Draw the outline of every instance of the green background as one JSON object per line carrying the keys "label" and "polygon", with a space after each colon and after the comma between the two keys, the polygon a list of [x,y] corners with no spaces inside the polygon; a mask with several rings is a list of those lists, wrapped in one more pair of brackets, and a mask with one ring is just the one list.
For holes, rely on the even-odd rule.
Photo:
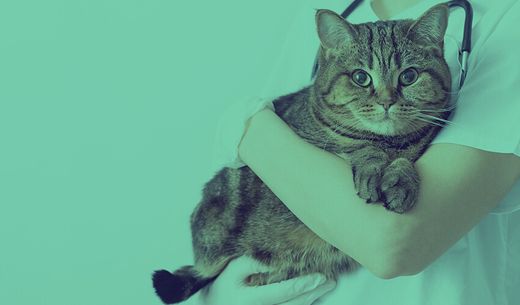
{"label": "green background", "polygon": [[0,2],[0,304],[102,305],[107,304],[160,304],[151,287],[150,275],[153,270],[161,268],[172,269],[191,262],[191,240],[188,221],[190,213],[200,197],[201,186],[213,175],[210,160],[215,125],[224,108],[238,97],[260,89],[265,85],[283,42],[293,8],[298,7],[297,0],[238,1],[94,0],[57,1],[16,0]]}

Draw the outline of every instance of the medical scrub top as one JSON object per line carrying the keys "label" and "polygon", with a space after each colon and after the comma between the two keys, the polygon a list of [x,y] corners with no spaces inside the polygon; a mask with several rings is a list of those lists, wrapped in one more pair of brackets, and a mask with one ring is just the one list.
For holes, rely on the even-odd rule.
{"label": "medical scrub top", "polygon": [[[420,305],[434,304],[445,305],[495,305],[520,304],[520,179],[493,211],[427,268],[418,274],[386,280],[378,278],[363,268],[340,277],[335,289],[318,300],[315,304],[332,305],[341,304],[372,305],[381,304]],[[445,54],[452,76],[453,101],[458,106],[450,118],[453,123],[443,128],[432,143],[454,143],[492,152],[520,154],[520,6],[518,0],[471,1],[474,13],[472,28],[472,51],[468,63],[468,73],[463,88],[459,91],[460,64],[458,54],[463,35],[464,11],[460,8],[451,8],[448,26],[445,37]],[[236,101],[220,119],[215,138],[213,160],[215,165],[237,168],[245,165],[236,154],[246,119],[263,107],[272,108],[272,98],[296,91],[310,84],[310,75],[319,42],[316,32],[314,15],[316,8],[328,8],[340,14],[351,1],[328,1],[302,1],[296,12],[292,26],[287,32],[287,38],[264,91]],[[354,24],[378,20],[368,0],[364,1],[347,19]],[[391,19],[417,18],[431,6],[444,1],[424,0]]]}

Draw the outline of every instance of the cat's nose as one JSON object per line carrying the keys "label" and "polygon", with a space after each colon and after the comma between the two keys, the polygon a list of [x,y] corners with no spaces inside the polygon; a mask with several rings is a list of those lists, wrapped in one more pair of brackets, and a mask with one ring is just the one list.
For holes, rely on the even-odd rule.
{"label": "cat's nose", "polygon": [[390,107],[394,104],[395,104],[395,102],[391,100],[387,100],[389,99],[385,100],[382,100],[378,101],[378,104],[384,106],[382,107],[386,110],[384,111],[388,111]]}
{"label": "cat's nose", "polygon": [[391,105],[395,104],[396,100],[395,95],[395,90],[392,88],[388,87],[384,87],[377,90],[378,99],[377,103],[383,106],[387,112]]}

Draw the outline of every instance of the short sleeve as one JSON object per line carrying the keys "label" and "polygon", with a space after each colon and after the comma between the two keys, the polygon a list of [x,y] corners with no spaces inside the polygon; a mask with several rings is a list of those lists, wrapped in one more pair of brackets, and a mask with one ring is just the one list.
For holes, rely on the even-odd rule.
{"label": "short sleeve", "polygon": [[503,153],[513,153],[520,156],[520,55],[520,35],[511,35],[511,29],[517,28],[520,15],[519,5],[515,4],[502,18],[493,31],[481,46],[470,55],[470,64],[467,77],[464,86],[459,92],[455,110],[451,118],[452,124],[444,128],[434,140],[433,143],[452,143],[465,145],[488,151]]}
{"label": "short sleeve", "polygon": [[[451,124],[443,128],[431,144],[444,143],[458,144],[492,152],[517,154],[520,158],[520,35],[513,35],[512,30],[517,28],[520,17],[520,6],[517,1],[494,26],[487,24],[493,31],[476,51],[470,55],[470,64],[465,84],[459,92],[455,110],[450,118]],[[520,195],[520,186],[518,182],[511,192],[493,212],[498,213],[509,212],[520,209],[520,197],[512,198]]]}
{"label": "short sleeve", "polygon": [[256,97],[247,97],[238,99],[225,110],[223,115],[219,118],[216,129],[215,134],[212,153],[212,165],[216,167],[220,167],[224,166],[234,168],[245,166],[242,160],[239,158],[237,149],[245,129],[245,126],[248,119],[257,112],[265,108],[274,109],[272,102],[274,98]]}

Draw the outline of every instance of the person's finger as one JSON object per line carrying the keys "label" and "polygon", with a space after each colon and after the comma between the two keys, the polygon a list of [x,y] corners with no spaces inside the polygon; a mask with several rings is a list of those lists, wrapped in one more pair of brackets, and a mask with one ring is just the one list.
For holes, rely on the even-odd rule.
{"label": "person's finger", "polygon": [[313,304],[316,300],[336,287],[336,281],[332,280],[328,280],[328,281],[314,289],[309,291],[290,300],[286,302],[278,304],[281,305],[309,305]]}
{"label": "person's finger", "polygon": [[294,278],[280,282],[267,285],[244,288],[250,291],[251,295],[256,298],[262,299],[262,304],[277,304],[286,302],[300,295],[312,290],[326,282],[326,279],[324,275],[317,273],[307,275]]}

